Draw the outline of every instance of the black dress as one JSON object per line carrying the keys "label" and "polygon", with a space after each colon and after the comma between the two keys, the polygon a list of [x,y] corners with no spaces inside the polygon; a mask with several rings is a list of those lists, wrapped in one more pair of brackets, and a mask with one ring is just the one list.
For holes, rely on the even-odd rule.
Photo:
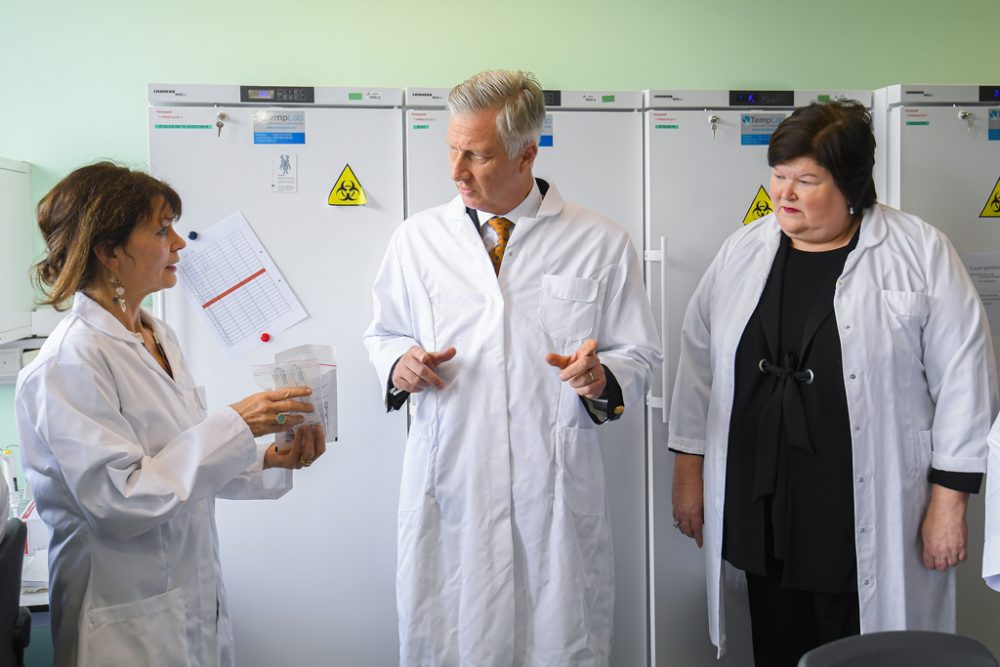
{"label": "black dress", "polygon": [[745,329],[736,353],[734,405],[729,435],[723,531],[723,557],[734,566],[754,574],[765,575],[769,556],[783,561],[783,588],[836,594],[856,590],[851,438],[839,337],[833,306],[834,291],[848,254],[856,246],[857,236],[845,247],[826,252],[795,251],[784,234],[760,300]]}

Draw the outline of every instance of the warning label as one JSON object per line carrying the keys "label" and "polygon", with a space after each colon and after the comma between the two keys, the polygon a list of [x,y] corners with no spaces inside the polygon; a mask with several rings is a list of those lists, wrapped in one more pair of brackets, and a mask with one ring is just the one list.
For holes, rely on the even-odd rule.
{"label": "warning label", "polygon": [[988,199],[979,216],[981,218],[1000,218],[1000,177],[997,181]]}
{"label": "warning label", "polygon": [[365,193],[361,185],[349,164],[347,164],[339,176],[328,197],[328,204],[332,206],[364,206],[367,202]]}
{"label": "warning label", "polygon": [[759,189],[743,219],[743,225],[747,225],[766,215],[772,213],[773,209],[772,201],[769,195],[762,185]]}

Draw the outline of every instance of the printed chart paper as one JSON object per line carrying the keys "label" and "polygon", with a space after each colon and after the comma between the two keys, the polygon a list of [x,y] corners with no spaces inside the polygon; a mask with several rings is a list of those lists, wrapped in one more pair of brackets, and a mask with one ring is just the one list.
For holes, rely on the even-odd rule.
{"label": "printed chart paper", "polygon": [[178,268],[183,286],[219,337],[230,358],[235,359],[248,353],[262,343],[261,336],[266,333],[272,336],[289,328],[307,317],[305,309],[298,300],[241,212],[236,212],[206,230],[200,230],[197,239],[190,241],[182,252]]}

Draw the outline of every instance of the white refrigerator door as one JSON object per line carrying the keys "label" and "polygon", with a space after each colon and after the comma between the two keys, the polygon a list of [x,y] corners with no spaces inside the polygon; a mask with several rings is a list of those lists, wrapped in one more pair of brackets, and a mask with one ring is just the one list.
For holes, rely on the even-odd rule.
{"label": "white refrigerator door", "polygon": [[[156,109],[150,109],[150,163],[153,174],[172,183],[183,199],[182,235],[208,226],[238,210],[242,211],[309,314],[308,318],[237,361],[230,362],[216,337],[179,288],[165,294],[166,318],[178,333],[194,375],[207,386],[210,409],[217,409],[257,391],[249,365],[271,361],[277,351],[305,343],[336,345],[339,397],[339,442],[330,444],[327,455],[310,469],[295,473],[295,489],[278,502],[219,501],[217,509],[224,577],[231,604],[239,665],[388,665],[399,662],[394,588],[397,499],[405,434],[403,413],[385,414],[382,389],[363,349],[362,335],[371,318],[371,286],[391,233],[403,218],[401,110],[365,108],[305,108],[305,145],[254,145],[252,107],[180,107],[174,110],[183,126],[211,125],[211,130],[155,128]],[[367,196],[367,207],[332,207],[326,198],[348,162]],[[271,192],[274,165],[280,154],[292,154],[298,177],[296,193]],[[219,111],[227,114],[220,134],[214,128]]]}
{"label": "white refrigerator door", "polygon": [[[667,450],[667,420],[679,352],[679,337],[686,307],[701,277],[727,237],[740,228],[761,187],[770,187],[765,145],[741,145],[741,112],[737,110],[650,110],[645,113],[646,206],[646,249],[654,251],[665,247],[665,263],[651,262],[647,269],[647,284],[657,321],[666,328],[665,373],[654,380],[653,395],[665,397],[665,410],[651,409],[649,418],[652,565],[652,597],[655,616],[654,665],[753,665],[744,580],[732,576],[727,587],[727,654],[718,663],[708,637],[704,556],[694,543],[673,527],[671,500],[673,454]],[[754,109],[753,114],[774,113],[784,117],[788,112],[767,112]],[[711,116],[717,117],[713,134]]]}
{"label": "white refrigerator door", "polygon": [[[1000,141],[987,140],[987,114],[991,108],[974,106],[944,107],[906,107],[893,107],[889,114],[888,188],[883,201],[904,211],[918,215],[944,232],[960,254],[968,252],[1000,252],[1000,218],[979,218],[1000,176]],[[982,492],[970,498],[967,517],[969,553],[968,561],[957,568],[957,631],[982,641],[994,654],[1000,654],[1000,637],[997,633],[995,619],[1000,617],[1000,597],[984,584],[981,577],[985,498]],[[970,132],[968,120],[958,117],[961,110],[972,112],[976,116]],[[994,330],[994,349],[1000,356],[1000,331]]]}
{"label": "white refrigerator door", "polygon": [[[637,251],[642,253],[642,116],[638,111],[582,111],[562,110],[552,112],[552,145],[540,147],[533,174],[556,185],[565,198],[609,217],[630,234]],[[615,617],[611,665],[642,665],[647,663],[647,584],[644,408],[633,405],[620,420],[598,428],[609,500],[615,562]],[[450,176],[446,135],[448,111],[408,109],[407,113],[407,209],[409,214],[446,202],[458,194]]]}

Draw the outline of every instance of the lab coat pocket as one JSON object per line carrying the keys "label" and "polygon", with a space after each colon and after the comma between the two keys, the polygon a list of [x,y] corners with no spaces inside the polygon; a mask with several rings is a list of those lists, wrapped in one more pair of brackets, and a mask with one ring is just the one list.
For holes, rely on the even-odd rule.
{"label": "lab coat pocket", "polygon": [[585,429],[568,427],[558,431],[556,456],[558,480],[566,506],[575,514],[589,516],[602,516],[605,512],[605,483],[602,460],[595,429],[589,428]]}
{"label": "lab coat pocket", "polygon": [[885,325],[892,335],[894,347],[897,351],[909,353],[922,366],[922,331],[929,315],[929,299],[926,293],[918,292],[882,290],[884,308]]}
{"label": "lab coat pocket", "polygon": [[933,447],[932,432],[928,430],[911,431],[911,440],[913,448],[910,464],[910,468],[909,472],[911,476],[926,479],[929,473],[933,454]]}
{"label": "lab coat pocket", "polygon": [[430,487],[433,476],[434,454],[435,448],[426,427],[415,426],[411,428],[407,439],[403,462],[399,501],[399,513],[406,513],[416,511],[422,508],[424,501],[431,493]]}
{"label": "lab coat pocket", "polygon": [[884,302],[889,311],[899,317],[906,317],[926,319],[929,314],[929,302],[927,294],[922,292],[883,290],[882,293]]}
{"label": "lab coat pocket", "polygon": [[133,667],[137,665],[182,665],[190,662],[186,631],[186,606],[180,589],[174,589],[165,593],[133,602],[88,610],[82,630],[82,647],[85,657],[83,664],[107,667]]}
{"label": "lab coat pocket", "polygon": [[571,340],[582,340],[592,335],[597,313],[597,297],[599,289],[599,281],[580,277],[545,274],[543,278],[540,306],[540,320],[542,329],[553,338]]}
{"label": "lab coat pocket", "polygon": [[191,397],[196,413],[199,417],[198,422],[203,420],[208,416],[207,407],[206,392],[204,386],[196,386],[191,391]]}

